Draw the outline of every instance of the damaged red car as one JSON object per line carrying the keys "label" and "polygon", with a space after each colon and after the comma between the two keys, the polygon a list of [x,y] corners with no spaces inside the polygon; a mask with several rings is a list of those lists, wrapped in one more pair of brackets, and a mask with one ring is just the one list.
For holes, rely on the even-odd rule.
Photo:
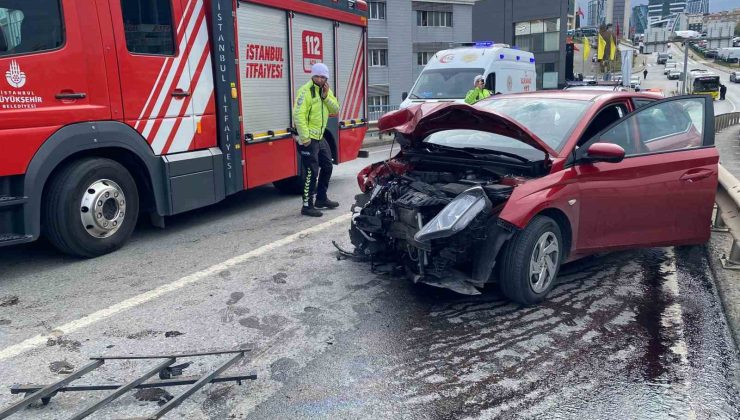
{"label": "damaged red car", "polygon": [[709,240],[711,216],[718,179],[718,154],[714,146],[714,111],[710,96],[682,96],[663,99],[647,94],[623,92],[559,91],[496,96],[472,106],[453,103],[422,104],[385,115],[379,121],[380,131],[394,131],[402,152],[391,159],[371,165],[357,175],[362,194],[356,196],[350,232],[355,257],[382,263],[418,282],[476,295],[488,283],[497,282],[507,298],[526,305],[541,302],[554,286],[561,265],[595,253],[643,247],[701,244]]}

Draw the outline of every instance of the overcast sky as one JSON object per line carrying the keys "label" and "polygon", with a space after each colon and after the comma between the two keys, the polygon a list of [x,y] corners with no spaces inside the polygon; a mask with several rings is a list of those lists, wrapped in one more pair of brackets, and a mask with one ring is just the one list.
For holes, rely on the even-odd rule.
{"label": "overcast sky", "polygon": [[[740,2],[737,0],[710,0],[710,12],[713,12],[725,10],[731,10],[735,8],[740,8]],[[581,7],[584,13],[586,13],[587,6],[588,0],[579,0],[580,7]],[[641,4],[648,4],[648,0],[632,0],[631,4],[634,6]]]}

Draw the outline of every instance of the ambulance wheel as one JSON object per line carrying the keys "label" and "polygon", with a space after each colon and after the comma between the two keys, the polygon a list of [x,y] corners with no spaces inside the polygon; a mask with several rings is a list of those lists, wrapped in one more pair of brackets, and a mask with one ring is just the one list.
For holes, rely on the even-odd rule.
{"label": "ambulance wheel", "polygon": [[106,254],[116,250],[123,246],[131,236],[136,225],[139,209],[139,199],[136,183],[126,168],[113,160],[101,158],[84,158],[67,165],[54,175],[47,187],[43,212],[45,237],[57,248],[64,253],[76,256],[90,258]]}
{"label": "ambulance wheel", "polygon": [[303,190],[303,186],[301,176],[295,176],[293,177],[284,179],[273,183],[274,185],[281,193],[289,195],[298,195],[302,194]]}

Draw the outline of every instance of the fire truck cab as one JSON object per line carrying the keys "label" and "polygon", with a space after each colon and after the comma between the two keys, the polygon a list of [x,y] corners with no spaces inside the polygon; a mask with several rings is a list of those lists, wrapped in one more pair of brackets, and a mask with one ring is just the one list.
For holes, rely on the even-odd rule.
{"label": "fire truck cab", "polygon": [[292,132],[292,108],[296,90],[310,79],[310,65],[323,61],[331,70],[330,84],[342,107],[338,115],[331,116],[326,134],[337,164],[357,158],[366,130],[366,72],[367,4],[361,0],[0,0],[0,246],[29,242],[43,235],[62,252],[90,258],[119,249],[130,237],[140,215],[150,216],[155,224],[163,227],[164,217],[210,205],[242,190],[270,183],[285,191],[296,190],[301,169]]}

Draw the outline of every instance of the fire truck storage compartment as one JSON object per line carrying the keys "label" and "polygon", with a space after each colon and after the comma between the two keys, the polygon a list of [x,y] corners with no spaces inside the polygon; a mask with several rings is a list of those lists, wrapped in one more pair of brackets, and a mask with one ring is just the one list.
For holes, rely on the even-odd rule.
{"label": "fire truck storage compartment", "polygon": [[364,127],[350,128],[354,125],[360,124],[365,118],[365,62],[366,56],[364,36],[364,28],[340,22],[336,30],[337,66],[338,70],[336,96],[340,103],[339,121],[349,128],[342,128],[340,132],[338,164],[357,158],[357,152],[361,147],[366,130]]}
{"label": "fire truck storage compartment", "polygon": [[164,161],[171,193],[170,197],[173,214],[181,213],[215,203],[225,198],[225,191],[224,178],[217,169],[223,167],[223,155],[220,149],[214,147],[209,149],[185,153],[168,155],[161,157]]}
{"label": "fire truck storage compartment", "polygon": [[239,71],[243,132],[246,136],[245,151],[247,189],[297,175],[298,171],[296,149],[292,137],[288,135],[288,130],[291,126],[291,90],[289,65],[288,24],[288,11],[247,3],[241,3],[236,13],[239,51]]}
{"label": "fire truck storage compartment", "polygon": [[[335,76],[335,59],[334,20],[295,13],[291,19],[292,45],[291,57],[293,72],[293,85],[296,90],[309,81],[311,77],[311,68],[313,64],[320,62],[325,63],[329,70],[329,84],[336,96],[337,90],[337,80]],[[336,152],[338,145],[338,139],[332,139],[332,133],[338,133],[338,121],[335,115],[328,119],[327,131],[326,135],[332,149]]]}

